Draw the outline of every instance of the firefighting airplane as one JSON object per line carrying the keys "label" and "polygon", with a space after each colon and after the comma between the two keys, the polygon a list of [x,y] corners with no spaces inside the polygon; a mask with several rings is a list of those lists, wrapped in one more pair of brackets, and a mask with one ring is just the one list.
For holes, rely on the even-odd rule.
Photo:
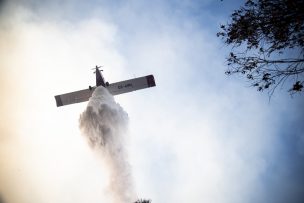
{"label": "firefighting airplane", "polygon": [[125,93],[142,89],[156,86],[155,82],[154,77],[153,75],[150,75],[142,77],[132,79],[118,82],[109,84],[109,83],[105,81],[101,72],[103,70],[99,70],[100,67],[96,66],[95,70],[96,78],[96,86],[92,86],[94,87],[89,86],[89,88],[77,91],[64,94],[55,96],[57,107],[77,103],[88,101],[96,87],[101,86],[105,87],[112,95],[116,95]]}

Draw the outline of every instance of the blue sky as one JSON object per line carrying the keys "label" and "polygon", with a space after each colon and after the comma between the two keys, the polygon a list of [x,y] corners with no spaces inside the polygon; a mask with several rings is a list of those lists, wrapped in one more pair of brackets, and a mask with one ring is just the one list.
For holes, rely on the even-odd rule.
{"label": "blue sky", "polygon": [[150,198],[155,202],[218,202],[222,203],[237,202],[302,202],[304,191],[304,155],[303,98],[299,96],[290,97],[284,88],[279,88],[269,102],[268,94],[258,92],[237,76],[229,77],[225,75],[225,57],[230,50],[215,36],[220,24],[226,22],[232,10],[237,8],[243,1],[143,1],[37,1],[10,1],[3,8],[0,21],[1,93],[4,99],[1,103],[0,165],[6,167],[0,168],[0,193],[7,202],[85,202],[106,202],[105,188],[107,181],[106,171],[86,146],[81,137],[78,127],[78,118],[87,103],[61,108],[55,106],[54,95],[85,88],[94,83],[94,76],[90,71],[96,64],[105,66],[104,76],[111,82],[154,73],[157,87],[119,96],[115,98],[129,115],[130,122],[127,147],[135,185],[139,197]]}

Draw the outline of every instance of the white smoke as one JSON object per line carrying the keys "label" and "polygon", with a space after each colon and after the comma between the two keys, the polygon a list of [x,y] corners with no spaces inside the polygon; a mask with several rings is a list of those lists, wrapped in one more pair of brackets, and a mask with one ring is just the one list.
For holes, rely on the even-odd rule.
{"label": "white smoke", "polygon": [[126,203],[134,201],[136,197],[132,181],[132,176],[130,170],[130,166],[127,160],[127,156],[125,146],[125,140],[128,129],[128,116],[127,114],[118,103],[116,103],[113,97],[104,87],[100,86],[95,89],[85,111],[80,116],[79,123],[80,129],[83,134],[88,140],[90,146],[100,154],[110,173],[110,177],[109,190],[114,203]]}

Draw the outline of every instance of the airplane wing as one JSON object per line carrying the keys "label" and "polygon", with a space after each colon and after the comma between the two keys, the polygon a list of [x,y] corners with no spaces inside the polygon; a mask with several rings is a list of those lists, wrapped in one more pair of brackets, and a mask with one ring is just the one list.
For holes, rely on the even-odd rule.
{"label": "airplane wing", "polygon": [[57,107],[70,104],[83,102],[89,100],[95,88],[96,87],[92,87],[91,91],[89,88],[87,89],[82,90],[68,93],[60,95],[55,96]]}
{"label": "airplane wing", "polygon": [[[153,75],[149,75],[147,76],[141,77],[123,81],[118,82],[110,84],[106,87],[108,90],[112,95],[116,95],[125,93],[155,86],[155,81]],[[90,88],[81,90],[60,95],[55,96],[57,107],[63,106],[66,105],[88,101],[96,87],[92,87]]]}
{"label": "airplane wing", "polygon": [[112,95],[116,95],[125,93],[151,87],[155,86],[155,81],[153,75],[149,75],[147,76],[141,77],[123,81],[113,83],[106,87],[108,90]]}

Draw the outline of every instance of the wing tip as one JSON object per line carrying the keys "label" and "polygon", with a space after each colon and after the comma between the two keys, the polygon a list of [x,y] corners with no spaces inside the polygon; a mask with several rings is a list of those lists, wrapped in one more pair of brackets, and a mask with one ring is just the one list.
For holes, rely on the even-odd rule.
{"label": "wing tip", "polygon": [[55,96],[56,102],[57,107],[63,106],[62,99],[61,101],[60,95],[56,95],[58,96]]}
{"label": "wing tip", "polygon": [[148,87],[152,87],[156,86],[155,80],[153,75],[150,75],[146,76],[146,77],[148,85]]}

